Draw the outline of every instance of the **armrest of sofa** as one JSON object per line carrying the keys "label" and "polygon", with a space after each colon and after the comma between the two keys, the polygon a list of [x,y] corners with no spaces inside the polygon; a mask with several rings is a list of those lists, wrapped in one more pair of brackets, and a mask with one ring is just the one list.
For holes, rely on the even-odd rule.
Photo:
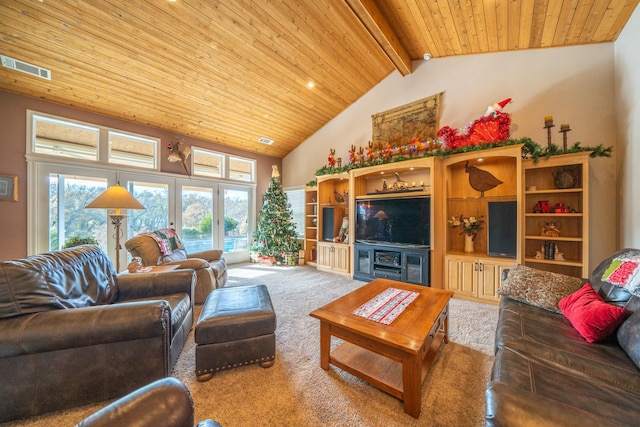
{"label": "armrest of sofa", "polygon": [[0,357],[7,357],[73,348],[156,337],[166,335],[168,340],[171,324],[169,304],[161,299],[156,301],[145,301],[70,309],[60,309],[0,320]]}
{"label": "armrest of sofa", "polygon": [[200,258],[210,262],[217,261],[221,259],[223,255],[223,250],[211,249],[213,250],[208,250],[190,253],[186,256],[189,258]]}
{"label": "armrest of sofa", "polygon": [[154,297],[159,297],[179,293],[186,293],[193,299],[196,276],[195,271],[190,269],[172,271],[156,273],[138,273],[132,274],[122,273],[117,276],[118,292],[118,302],[129,300]]}
{"label": "armrest of sofa", "polygon": [[[188,389],[177,379],[171,377],[158,380],[127,395],[113,402],[81,421],[77,427],[104,427],[133,425],[143,427],[165,426],[170,427],[193,427],[194,413],[193,403]],[[207,419],[198,425],[214,427],[219,427],[219,424]]]}
{"label": "armrest of sofa", "polygon": [[485,426],[490,427],[516,426],[525,427],[540,427],[601,425],[614,426],[620,425],[615,420],[597,415],[563,403],[534,393],[517,390],[501,382],[491,381],[487,385],[485,395],[486,401]]}
{"label": "armrest of sofa", "polygon": [[204,259],[198,258],[188,258],[181,260],[177,261],[173,261],[162,264],[165,265],[178,265],[182,269],[189,269],[198,270],[209,267],[209,262]]}

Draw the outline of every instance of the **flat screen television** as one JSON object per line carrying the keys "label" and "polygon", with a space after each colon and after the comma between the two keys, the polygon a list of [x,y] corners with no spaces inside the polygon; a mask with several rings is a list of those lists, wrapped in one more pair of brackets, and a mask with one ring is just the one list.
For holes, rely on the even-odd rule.
{"label": "flat screen television", "polygon": [[414,198],[400,198],[360,200],[356,200],[355,241],[370,243],[383,243],[430,246],[430,197],[416,197]]}

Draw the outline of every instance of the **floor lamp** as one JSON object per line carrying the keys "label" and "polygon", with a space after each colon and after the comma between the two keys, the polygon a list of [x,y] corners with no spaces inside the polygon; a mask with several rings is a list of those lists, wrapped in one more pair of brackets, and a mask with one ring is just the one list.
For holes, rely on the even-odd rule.
{"label": "floor lamp", "polygon": [[85,208],[108,209],[115,209],[114,213],[109,214],[110,220],[115,229],[116,251],[116,272],[120,272],[119,258],[121,230],[121,221],[127,216],[119,212],[123,209],[145,209],[123,186],[115,185],[108,188],[94,200],[85,206]]}

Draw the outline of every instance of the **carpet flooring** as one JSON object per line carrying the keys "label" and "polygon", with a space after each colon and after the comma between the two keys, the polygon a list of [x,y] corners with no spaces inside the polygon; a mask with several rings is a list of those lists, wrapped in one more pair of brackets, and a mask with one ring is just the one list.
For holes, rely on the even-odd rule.
{"label": "carpet flooring", "polygon": [[[252,365],[221,372],[207,382],[199,383],[194,375],[195,347],[192,332],[172,374],[188,386],[194,400],[196,421],[208,418],[216,420],[225,427],[270,426],[484,426],[484,389],[489,378],[493,357],[494,332],[497,320],[497,307],[453,298],[450,304],[449,343],[443,345],[422,388],[422,412],[418,420],[404,413],[402,402],[332,365],[328,371],[321,370],[319,362],[319,321],[309,316],[309,312],[365,284],[342,276],[318,271],[310,266],[279,267],[245,263],[230,267],[228,286],[240,286],[248,284],[264,284],[268,287],[277,317],[275,365],[267,369]],[[72,426],[105,404],[95,404],[6,424],[8,426]]]}

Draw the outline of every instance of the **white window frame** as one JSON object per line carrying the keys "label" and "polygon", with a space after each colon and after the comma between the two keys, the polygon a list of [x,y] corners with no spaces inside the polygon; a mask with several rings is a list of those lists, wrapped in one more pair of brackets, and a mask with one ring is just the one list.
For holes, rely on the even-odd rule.
{"label": "white window frame", "polygon": [[[160,167],[160,150],[161,142],[160,138],[144,135],[71,119],[31,110],[27,110],[27,146],[26,151],[27,157],[38,158],[47,161],[54,162],[65,161],[80,162],[85,165],[89,163],[100,165],[108,165],[147,171],[159,171]],[[39,153],[35,151],[35,121],[37,118],[69,124],[75,126],[84,127],[98,130],[99,136],[96,160],[81,159],[65,156],[58,156],[49,154]],[[132,138],[155,142],[153,168],[130,166],[124,165],[120,163],[109,163],[109,132],[124,135]]]}
{"label": "white window frame", "polygon": [[[214,222],[218,231],[214,233],[214,248],[224,248],[224,199],[221,195],[224,188],[247,190],[249,195],[249,236],[253,235],[256,225],[256,179],[255,175],[257,160],[238,156],[215,152],[224,156],[225,163],[230,156],[252,162],[252,182],[230,180],[226,178],[191,177],[124,165],[101,162],[108,157],[108,131],[154,139],[151,137],[100,126],[29,110],[27,110],[27,133],[26,147],[28,195],[27,200],[27,250],[29,255],[48,251],[49,234],[48,208],[49,204],[49,186],[48,179],[49,173],[55,173],[92,176],[106,178],[109,186],[129,180],[164,183],[169,183],[169,226],[174,226],[180,234],[182,226],[182,195],[180,190],[183,185],[213,188],[216,196],[214,203]],[[100,128],[98,161],[92,161],[60,156],[35,153],[33,149],[34,116],[45,117],[84,126]],[[249,249],[245,252],[236,252],[225,257],[229,263],[249,261]],[[107,251],[111,259],[115,261],[115,240],[110,237]],[[126,265],[127,250],[121,250],[120,266]],[[122,229],[125,234],[121,239],[121,246],[130,236],[126,235],[126,223],[122,223]],[[157,147],[161,147],[161,140],[156,138],[158,142]],[[109,236],[114,235],[110,228]]]}

